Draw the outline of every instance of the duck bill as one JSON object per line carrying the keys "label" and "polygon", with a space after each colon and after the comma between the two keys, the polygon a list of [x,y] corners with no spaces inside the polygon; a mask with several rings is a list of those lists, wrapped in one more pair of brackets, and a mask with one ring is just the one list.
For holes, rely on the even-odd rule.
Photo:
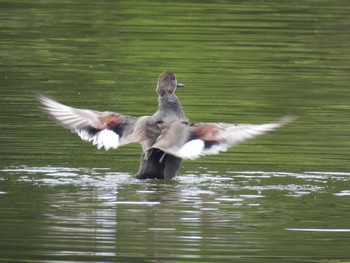
{"label": "duck bill", "polygon": [[177,85],[175,86],[180,87],[185,87],[185,85],[183,83],[177,82]]}

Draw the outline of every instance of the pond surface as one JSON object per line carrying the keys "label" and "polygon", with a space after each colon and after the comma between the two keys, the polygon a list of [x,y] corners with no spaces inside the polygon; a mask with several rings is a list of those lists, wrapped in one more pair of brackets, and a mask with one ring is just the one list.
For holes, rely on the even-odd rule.
{"label": "pond surface", "polygon": [[[33,1],[29,3],[20,0],[0,3],[0,157],[0,262],[314,262],[350,262],[350,224],[350,91],[350,7],[347,0],[325,1],[320,0],[293,2],[256,1],[252,2],[238,1],[199,2],[195,1],[73,1]],[[41,91],[63,103],[76,107],[113,111],[135,116],[154,114],[157,106],[155,86],[158,75],[165,70],[172,70],[186,87],[177,91],[187,116],[193,121],[240,123],[261,123],[273,121],[286,114],[294,114],[300,117],[295,122],[274,132],[237,146],[222,154],[184,162],[177,177],[173,181],[151,180],[138,181],[134,177],[139,163],[139,145],[128,145],[115,151],[100,151],[74,134],[57,126],[42,114],[34,97],[35,91]]]}
{"label": "pond surface", "polygon": [[171,182],[152,180],[141,181],[134,179],[132,175],[98,168],[36,167],[23,167],[7,168],[1,171],[3,175],[1,198],[2,221],[1,230],[2,234],[1,241],[2,259],[34,259],[34,261],[78,261],[107,262],[124,261],[133,262],[143,260],[200,261],[269,262],[321,262],[325,259],[341,260],[348,258],[349,238],[350,231],[348,217],[350,189],[348,187],[350,173],[305,173],[241,172],[231,171],[223,175],[213,172],[198,171],[181,175]]}

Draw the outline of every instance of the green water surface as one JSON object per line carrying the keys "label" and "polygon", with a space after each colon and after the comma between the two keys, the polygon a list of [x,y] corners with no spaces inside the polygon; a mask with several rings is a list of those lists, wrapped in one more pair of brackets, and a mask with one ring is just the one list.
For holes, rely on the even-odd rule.
{"label": "green water surface", "polygon": [[[350,135],[350,4],[345,0],[271,1],[190,1],[15,1],[0,1],[0,262],[310,262],[350,262],[350,220]],[[59,127],[42,114],[34,97],[35,91],[40,91],[70,106],[116,112],[136,116],[153,114],[157,106],[155,87],[158,74],[165,70],[172,70],[186,87],[176,92],[188,117],[193,121],[240,123],[263,123],[273,121],[286,114],[293,114],[299,117],[295,122],[276,131],[240,145],[222,154],[183,162],[179,176],[171,182],[153,180],[139,181],[134,178],[139,162],[139,146],[131,144],[109,153],[96,148],[68,131]]]}

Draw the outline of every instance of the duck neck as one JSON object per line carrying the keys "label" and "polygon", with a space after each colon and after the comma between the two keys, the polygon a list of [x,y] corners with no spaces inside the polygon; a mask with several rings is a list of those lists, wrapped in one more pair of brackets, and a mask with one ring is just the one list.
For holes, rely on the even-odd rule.
{"label": "duck neck", "polygon": [[183,109],[180,102],[178,98],[175,94],[167,94],[163,96],[159,96],[158,101],[158,113],[160,114],[164,114],[167,116],[174,116],[180,118],[184,118],[185,116]]}

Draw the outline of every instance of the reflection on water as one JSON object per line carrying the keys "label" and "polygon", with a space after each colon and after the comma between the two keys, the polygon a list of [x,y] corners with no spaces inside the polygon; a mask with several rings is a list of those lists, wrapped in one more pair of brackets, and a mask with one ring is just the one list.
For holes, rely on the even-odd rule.
{"label": "reflection on water", "polygon": [[316,232],[350,232],[350,229],[324,229],[308,228],[287,228],[286,230],[295,231],[299,231]]}
{"label": "reflection on water", "polygon": [[[17,180],[19,181],[40,183],[53,186],[64,185],[74,185],[82,187],[87,186],[91,186],[105,188],[105,187],[109,189],[114,187],[119,184],[125,181],[132,182],[139,182],[139,180],[134,179],[132,176],[124,173],[112,172],[108,172],[109,168],[79,168],[57,167],[30,167],[23,166],[13,169],[5,169],[1,171],[6,172],[12,174],[24,173],[24,176],[20,176]],[[36,175],[44,175],[39,177]]]}
{"label": "reflection on water", "polygon": [[[20,166],[4,168],[0,174],[1,185],[0,206],[3,221],[0,225],[3,235],[1,239],[3,258],[13,257],[12,243],[19,239],[24,241],[18,248],[31,250],[29,255],[16,255],[18,259],[31,258],[38,259],[42,257],[57,260],[112,261],[117,258],[124,259],[151,258],[179,260],[180,258],[236,260],[247,256],[261,260],[267,256],[277,260],[286,256],[300,258],[303,254],[302,246],[307,246],[309,251],[323,255],[332,255],[336,239],[349,239],[343,235],[349,232],[348,219],[341,216],[348,203],[350,173],[307,172],[301,173],[246,171],[223,174],[216,172],[182,174],[172,181],[152,180],[141,181],[126,173],[113,172],[103,168],[39,167]],[[347,245],[337,246],[337,255],[347,255]],[[11,220],[14,212],[20,215],[15,221]],[[304,237],[309,231],[318,235]],[[22,189],[21,195],[16,197],[18,189]],[[28,246],[35,239],[35,245]],[[12,204],[8,205],[7,200],[12,200]],[[324,208],[319,211],[321,203]],[[275,250],[276,243],[280,249]],[[31,230],[28,236],[28,226]]]}
{"label": "reflection on water", "polygon": [[[323,190],[326,187],[329,180],[343,182],[349,180],[349,173],[341,172],[312,172],[298,173],[250,171],[228,171],[226,176],[219,175],[214,171],[208,171],[208,174],[189,174],[179,175],[175,180],[177,184],[185,193],[188,191],[193,194],[203,193],[203,191],[199,192],[201,188],[206,187],[214,191],[206,191],[207,194],[214,194],[216,189],[221,189],[226,188],[232,190],[251,190],[259,193],[268,190],[288,191],[289,194],[302,195]],[[17,167],[2,169],[1,171],[8,174],[18,175],[16,181],[20,181],[34,183],[39,185],[43,184],[48,186],[71,185],[82,187],[95,187],[108,190],[117,188],[122,185],[144,185],[144,183],[152,185],[153,180],[140,181],[134,178],[134,175],[120,172],[109,172],[110,168],[80,168],[58,167],[34,167],[21,166]],[[155,192],[154,190],[143,190],[138,193],[151,194]],[[343,190],[334,195],[347,195],[349,190]],[[292,179],[296,183],[281,184]],[[246,195],[246,197],[258,197],[261,195]],[[171,184],[171,182],[166,182],[166,184]],[[261,184],[262,180],[266,183]],[[269,180],[272,184],[268,184]],[[284,179],[289,177],[289,180]]]}

